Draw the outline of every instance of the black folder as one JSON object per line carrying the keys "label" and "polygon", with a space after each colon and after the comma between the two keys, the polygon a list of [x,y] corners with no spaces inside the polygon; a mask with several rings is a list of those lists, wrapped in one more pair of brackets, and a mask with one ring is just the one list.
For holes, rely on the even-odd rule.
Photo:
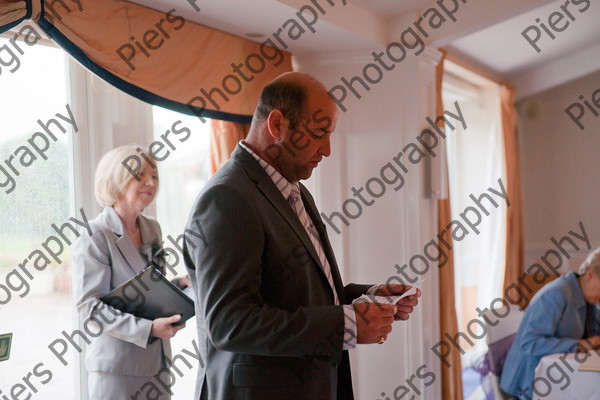
{"label": "black folder", "polygon": [[171,316],[177,314],[181,315],[181,319],[173,325],[180,325],[195,315],[194,302],[175,285],[168,280],[162,273],[152,266],[148,266],[128,281],[119,286],[103,297],[102,301],[118,310],[132,314],[139,317],[151,320],[158,318]]}

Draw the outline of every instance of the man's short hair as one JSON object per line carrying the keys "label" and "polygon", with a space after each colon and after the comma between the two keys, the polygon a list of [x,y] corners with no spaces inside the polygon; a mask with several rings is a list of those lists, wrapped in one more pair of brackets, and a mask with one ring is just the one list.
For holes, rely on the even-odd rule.
{"label": "man's short hair", "polygon": [[258,122],[264,122],[273,110],[279,110],[289,122],[289,129],[293,131],[297,129],[300,122],[306,114],[307,92],[306,88],[301,84],[293,82],[281,81],[276,81],[266,85],[261,93],[255,113],[253,118]]}
{"label": "man's short hair", "polygon": [[[95,186],[94,190],[96,199],[98,203],[101,207],[112,206],[118,201],[120,195],[122,194],[129,183],[135,176],[122,164],[126,160],[133,162],[132,158],[142,159],[142,153],[147,159],[151,159],[149,153],[140,146],[133,144],[118,147],[111,150],[102,157],[96,169],[95,176]],[[142,164],[139,169],[141,171],[145,166],[146,162],[142,160]],[[130,164],[132,170],[135,168]]]}
{"label": "man's short hair", "polygon": [[580,267],[579,272],[580,275],[584,275],[588,270],[592,270],[596,274],[600,276],[600,247],[589,254],[585,260]]}

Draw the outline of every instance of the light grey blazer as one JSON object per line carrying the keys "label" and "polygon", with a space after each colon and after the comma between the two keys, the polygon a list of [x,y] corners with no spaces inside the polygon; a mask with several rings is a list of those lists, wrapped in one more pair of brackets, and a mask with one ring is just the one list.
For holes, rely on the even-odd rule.
{"label": "light grey blazer", "polygon": [[[88,371],[99,371],[122,375],[146,377],[154,375],[164,364],[164,356],[171,358],[170,342],[155,338],[149,338],[152,321],[136,317],[132,314],[122,313],[99,300],[113,289],[131,278],[145,267],[146,263],[126,233],[119,217],[112,207],[106,207],[101,214],[89,222],[92,234],[84,233],[74,245],[73,258],[74,293],[77,307],[82,323],[88,322],[88,332],[82,331],[91,341],[86,350],[86,367]],[[162,235],[158,221],[139,214],[138,221],[144,245],[154,242],[162,243]],[[102,333],[98,335],[98,324],[90,322],[92,317],[102,322]]]}

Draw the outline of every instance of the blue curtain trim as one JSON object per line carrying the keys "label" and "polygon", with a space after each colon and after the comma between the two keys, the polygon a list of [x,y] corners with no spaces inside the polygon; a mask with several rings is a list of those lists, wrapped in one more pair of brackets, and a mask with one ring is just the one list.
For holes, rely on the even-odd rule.
{"label": "blue curtain trim", "polygon": [[127,93],[145,102],[185,114],[195,116],[199,115],[203,118],[216,119],[237,123],[249,124],[252,119],[251,115],[234,114],[214,110],[204,109],[174,101],[155,94],[132,84],[122,79],[95,63],[89,58],[73,43],[53,25],[42,17],[37,23],[44,31],[48,35],[59,45],[86,68],[110,84]]}

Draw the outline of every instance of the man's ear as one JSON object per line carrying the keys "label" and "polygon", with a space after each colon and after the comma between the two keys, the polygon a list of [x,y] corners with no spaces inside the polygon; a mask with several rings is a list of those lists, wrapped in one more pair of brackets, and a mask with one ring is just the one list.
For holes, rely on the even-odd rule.
{"label": "man's ear", "polygon": [[588,268],[585,273],[584,275],[586,282],[588,282],[592,279],[593,275],[593,271],[592,270]]}
{"label": "man's ear", "polygon": [[283,133],[287,127],[287,119],[285,118],[280,110],[274,109],[269,115],[267,119],[267,128],[270,134],[274,139],[279,140],[283,137]]}

